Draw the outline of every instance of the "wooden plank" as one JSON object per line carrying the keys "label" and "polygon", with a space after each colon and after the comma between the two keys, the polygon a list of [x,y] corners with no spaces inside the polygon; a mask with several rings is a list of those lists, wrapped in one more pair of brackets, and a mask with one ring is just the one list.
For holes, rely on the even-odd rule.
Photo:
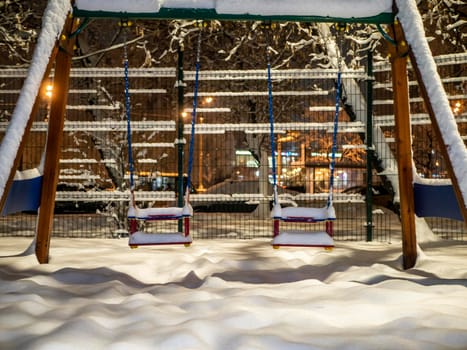
{"label": "wooden plank", "polygon": [[76,22],[70,16],[65,23],[64,30],[59,42],[60,48],[57,54],[55,64],[54,91],[51,102],[44,168],[43,181],[41,197],[41,203],[38,218],[35,253],[39,263],[48,263],[49,257],[49,252],[55,202],[56,188],[58,181],[59,169],[60,149],[62,144],[65,114],[68,92],[70,69],[71,68],[73,47],[75,42],[75,37],[68,37],[72,33],[76,26]]}
{"label": "wooden plank", "polygon": [[452,160],[449,155],[445,141],[442,134],[431,102],[428,96],[427,90],[415,57],[409,47],[409,55],[418,83],[419,88],[429,115],[434,132],[440,144],[440,150],[444,160],[445,160],[449,176],[452,182],[457,201],[465,223],[467,224],[467,212],[466,203],[461,191],[458,180],[454,171]]}
{"label": "wooden plank", "polygon": [[395,124],[396,155],[398,167],[398,173],[400,192],[400,210],[402,233],[403,264],[404,270],[414,266],[416,262],[417,252],[414,197],[413,188],[413,171],[411,142],[410,115],[409,94],[407,70],[407,61],[408,49],[402,29],[399,23],[395,22],[390,28],[390,33],[396,45],[388,44],[389,49],[392,74],[392,81],[394,104]]}
{"label": "wooden plank", "polygon": [[[9,193],[10,188],[14,178],[16,171],[19,167],[26,143],[31,130],[34,119],[40,107],[41,101],[41,95],[39,92],[36,97],[26,126],[23,133],[12,168],[11,169],[7,181],[5,185],[4,191],[0,200],[0,213],[4,206]],[[46,82],[49,76],[55,60],[58,50],[58,45],[56,45],[51,54],[51,56],[42,78],[41,87]]]}

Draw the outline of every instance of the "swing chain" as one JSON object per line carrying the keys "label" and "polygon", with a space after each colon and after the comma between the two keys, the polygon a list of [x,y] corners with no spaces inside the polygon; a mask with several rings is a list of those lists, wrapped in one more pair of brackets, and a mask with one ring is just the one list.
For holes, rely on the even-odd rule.
{"label": "swing chain", "polygon": [[342,88],[342,79],[341,75],[343,58],[342,56],[344,39],[344,35],[348,28],[348,25],[344,23],[338,23],[336,26],[338,32],[337,35],[337,44],[338,48],[337,53],[337,66],[338,70],[337,77],[336,90],[335,109],[334,122],[332,142],[332,153],[330,165],[330,173],[329,192],[327,206],[328,208],[332,206],[333,202],[334,175],[335,167],[335,157],[337,150],[337,135],[338,129],[339,111]]}
{"label": "swing chain", "polygon": [[189,157],[188,161],[187,182],[185,196],[185,202],[188,203],[191,187],[191,177],[193,165],[194,142],[195,136],[195,131],[197,112],[198,97],[199,77],[200,64],[201,48],[203,25],[201,25],[198,37],[195,68],[195,77],[194,88],[193,105],[191,123],[191,134],[189,146]]}
{"label": "swing chain", "polygon": [[271,58],[270,54],[271,50],[270,33],[272,26],[270,22],[267,22],[264,26],[266,29],[266,49],[267,71],[268,102],[269,112],[270,136],[270,140],[272,159],[272,166],[273,188],[273,199],[274,205],[278,204],[277,178],[276,161],[276,148],[275,141],[274,122],[273,101],[271,69]]}
{"label": "swing chain", "polygon": [[203,26],[203,21],[200,26],[200,31],[198,37],[197,44],[196,59],[196,63],[200,63],[201,47],[202,38]]}
{"label": "swing chain", "polygon": [[346,34],[350,26],[346,23],[341,22],[336,24],[337,36],[337,45],[338,49],[337,56],[337,67],[340,72],[342,69],[342,62],[344,58],[343,59],[344,46],[345,32]]}
{"label": "swing chain", "polygon": [[270,67],[271,63],[271,53],[272,49],[271,44],[271,37],[270,30],[274,28],[272,23],[271,22],[267,22],[262,24],[263,28],[265,28],[266,46],[266,55],[267,63]]}
{"label": "swing chain", "polygon": [[[135,187],[134,178],[134,167],[132,150],[131,131],[131,107],[130,98],[129,67],[127,46],[127,37],[126,28],[123,31],[123,38],[124,44],[123,48],[124,54],[124,63],[123,61],[124,69],[124,78],[125,108],[127,123],[127,134],[128,152],[128,156],[130,179],[130,191],[133,192]],[[122,27],[127,27],[122,25]]]}

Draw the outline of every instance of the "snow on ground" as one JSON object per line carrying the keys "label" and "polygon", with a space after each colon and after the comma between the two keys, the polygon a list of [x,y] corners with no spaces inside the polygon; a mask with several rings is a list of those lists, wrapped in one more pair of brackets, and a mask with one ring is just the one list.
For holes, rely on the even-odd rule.
{"label": "snow on ground", "polygon": [[[401,267],[401,244],[338,242],[332,252],[314,248],[284,248],[274,251],[267,240],[197,240],[189,249],[178,246],[146,247],[130,250],[125,240],[81,239],[52,239],[51,264],[39,265],[34,256],[20,254],[29,243],[26,238],[0,238],[0,349],[154,349],[288,349],[467,349],[467,273],[466,268],[467,244],[434,240],[423,243],[416,267],[405,272]],[[38,74],[32,72],[31,94],[24,88],[21,96],[31,104],[38,90]],[[10,156],[16,147],[17,135],[11,133],[13,141],[2,145],[3,154]],[[26,113],[21,110],[18,126],[11,129],[15,132],[23,132]],[[64,20],[64,9],[51,7],[49,15]],[[47,57],[39,59],[35,53],[35,61],[42,68]],[[56,31],[49,35],[44,34],[50,44],[56,37]],[[380,4],[391,4],[386,0],[379,0]],[[259,0],[253,3],[267,4]]]}
{"label": "snow on ground", "polygon": [[40,266],[33,255],[20,255],[30,242],[27,238],[0,238],[0,349],[9,349],[223,349],[467,349],[467,272],[466,267],[467,243],[437,240],[420,244],[422,248],[416,267],[405,272],[401,267],[401,241],[391,243],[336,242],[336,248],[330,252],[315,248],[291,248],[271,249],[268,240],[198,240],[187,248],[180,246],[143,247],[133,250],[129,249],[126,240],[84,239],[51,239],[51,263]]}

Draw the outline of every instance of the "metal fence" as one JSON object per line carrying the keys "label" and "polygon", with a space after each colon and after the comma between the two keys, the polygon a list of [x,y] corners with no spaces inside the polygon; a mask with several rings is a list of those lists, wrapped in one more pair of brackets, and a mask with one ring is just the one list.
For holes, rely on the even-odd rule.
{"label": "metal fence", "polygon": [[[272,236],[272,223],[269,217],[272,189],[266,70],[247,70],[243,71],[202,71],[200,75],[198,114],[192,175],[193,191],[190,197],[194,211],[191,232],[195,238],[251,238]],[[53,230],[53,236],[70,237],[119,237],[125,234],[127,227],[126,214],[129,197],[128,185],[129,171],[122,68],[76,69],[72,70]],[[387,63],[375,64],[374,79],[365,70],[347,71],[343,74],[344,86],[340,114],[334,200],[338,219],[335,224],[335,240],[366,240],[370,231],[373,240],[390,241],[392,235],[401,233],[391,178],[395,178],[392,99],[390,70]],[[277,167],[281,204],[319,207],[326,203],[329,180],[329,164],[332,141],[336,70],[309,69],[305,70],[273,70],[273,89]],[[177,101],[180,87],[174,68],[152,68],[148,69],[130,69],[132,142],[135,161],[136,198],[140,206],[177,206],[178,159],[183,152],[183,169],[187,171],[188,145],[191,129],[189,117],[192,109],[194,72],[186,71],[183,92],[188,119],[178,115]],[[436,177],[446,176],[445,167],[415,82],[410,80],[413,133],[418,141],[414,143],[414,160],[419,170]],[[438,57],[437,62],[463,137],[467,136],[466,93],[467,77],[466,73],[467,54]],[[5,131],[26,74],[26,69],[0,69],[0,140]],[[43,151],[46,137],[49,101],[44,91],[41,108],[36,118],[21,165],[24,170],[38,165]],[[372,165],[374,193],[370,214],[365,203],[367,163],[366,141],[367,83],[373,87],[373,135],[376,158]],[[0,218],[0,236],[33,236],[36,216],[32,213],[23,213]],[[434,232],[445,238],[466,240],[467,236],[466,224],[451,220],[430,218],[428,222]],[[177,222],[151,223],[153,231],[177,231]]]}

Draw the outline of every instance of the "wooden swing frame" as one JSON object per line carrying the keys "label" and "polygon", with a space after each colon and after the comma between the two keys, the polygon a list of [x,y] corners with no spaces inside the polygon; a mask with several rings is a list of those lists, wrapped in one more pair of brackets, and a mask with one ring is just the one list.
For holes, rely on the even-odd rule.
{"label": "wooden swing frame", "polygon": [[[391,54],[392,80],[393,87],[396,128],[397,161],[399,170],[400,202],[402,233],[403,265],[406,269],[415,266],[417,252],[414,207],[409,102],[407,70],[407,58],[409,58],[414,68],[436,135],[441,136],[440,130],[419,69],[413,54],[405,39],[402,26],[394,20],[397,9],[394,5],[393,12],[370,18],[339,18],[308,16],[272,16],[226,15],[218,14],[211,10],[199,9],[165,9],[159,13],[139,14],[82,11],[75,7],[72,15],[66,21],[62,33],[53,50],[43,79],[47,78],[54,63],[56,67],[54,81],[54,85],[59,93],[51,100],[50,116],[43,179],[40,210],[38,220],[36,246],[36,256],[40,263],[48,263],[56,189],[58,181],[60,150],[62,144],[66,105],[73,49],[80,19],[88,17],[166,19],[227,20],[295,21],[316,22],[344,22],[385,24],[394,43],[387,43]],[[33,108],[12,168],[0,201],[0,209],[4,205],[10,187],[24,149],[25,141],[31,127],[33,118],[39,107],[39,101],[37,97]],[[447,162],[448,169],[464,221],[467,222],[467,212],[464,200],[447,151],[447,147],[442,137],[438,137],[442,144],[440,148]]]}

